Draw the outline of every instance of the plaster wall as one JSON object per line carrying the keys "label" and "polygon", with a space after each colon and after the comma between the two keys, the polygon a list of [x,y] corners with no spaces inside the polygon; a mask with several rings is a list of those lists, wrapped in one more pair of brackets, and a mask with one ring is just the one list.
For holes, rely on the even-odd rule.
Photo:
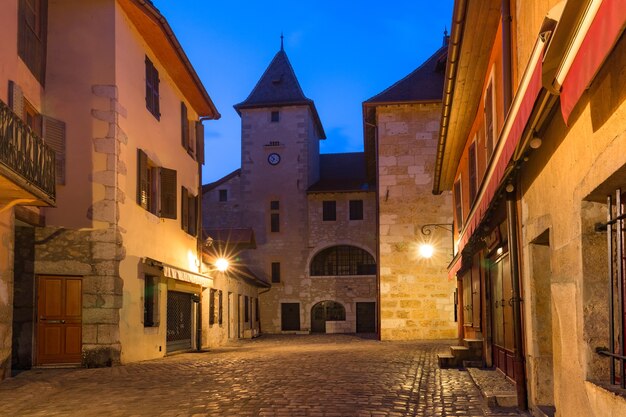
{"label": "plaster wall", "polygon": [[[587,197],[610,177],[623,185],[623,178],[613,175],[626,165],[626,78],[623,69],[626,65],[626,44],[622,38],[573,112],[569,127],[565,126],[558,110],[543,135],[543,146],[533,153],[522,176],[521,187],[522,238],[525,258],[532,258],[533,254],[529,250],[529,244],[549,227],[550,233],[550,262],[552,269],[549,280],[551,298],[554,398],[558,416],[584,415],[589,416],[626,415],[626,402],[624,395],[612,395],[602,387],[608,380],[608,360],[595,353],[595,347],[608,345],[608,302],[606,298],[607,268],[606,235],[595,231],[595,223],[606,221],[606,205],[590,201]],[[537,350],[531,344],[537,331],[531,326],[526,329],[528,336],[526,349],[531,353]],[[525,310],[526,326],[533,321],[538,310]],[[531,269],[525,268],[523,281],[527,287],[532,281]],[[539,390],[543,387],[539,385],[530,389]]]}
{"label": "plaster wall", "polygon": [[[457,282],[448,279],[447,267],[452,255],[452,245],[450,232],[436,228],[429,236],[422,236],[421,226],[430,223],[452,223],[452,204],[450,192],[446,192],[441,195],[433,195],[431,191],[441,108],[440,103],[377,106],[379,180],[378,185],[380,235],[379,244],[381,339],[386,340],[397,340],[454,338],[458,332],[454,319],[454,292]],[[429,260],[418,258],[418,244],[429,242],[436,247],[435,256]]]}

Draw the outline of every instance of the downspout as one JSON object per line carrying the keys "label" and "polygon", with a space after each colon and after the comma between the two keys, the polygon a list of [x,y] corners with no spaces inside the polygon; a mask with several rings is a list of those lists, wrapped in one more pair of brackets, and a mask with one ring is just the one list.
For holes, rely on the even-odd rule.
{"label": "downspout", "polygon": [[506,115],[510,109],[512,101],[512,53],[511,30],[511,23],[512,19],[510,13],[510,0],[502,0],[501,5],[502,42],[503,64],[503,94],[504,114]]}
{"label": "downspout", "polygon": [[520,267],[518,239],[517,199],[515,187],[511,184],[506,186],[506,204],[508,236],[509,254],[511,274],[512,294],[509,302],[512,304],[513,312],[514,337],[515,347],[514,367],[518,407],[521,410],[527,410],[527,398],[525,368],[523,350],[523,345],[521,315],[520,278]]}

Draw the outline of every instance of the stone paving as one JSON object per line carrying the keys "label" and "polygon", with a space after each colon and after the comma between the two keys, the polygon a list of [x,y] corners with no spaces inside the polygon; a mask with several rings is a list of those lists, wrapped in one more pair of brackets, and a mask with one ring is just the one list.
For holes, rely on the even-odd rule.
{"label": "stone paving", "polygon": [[35,370],[24,372],[0,383],[0,416],[318,416],[396,417],[405,416],[444,416],[467,417],[490,416],[528,416],[513,409],[489,409],[467,372],[451,369],[437,369],[436,353],[444,351],[449,344],[438,342],[380,342],[348,335],[318,335],[314,336],[268,336],[201,353],[186,353],[159,359],[110,368],[90,369]]}

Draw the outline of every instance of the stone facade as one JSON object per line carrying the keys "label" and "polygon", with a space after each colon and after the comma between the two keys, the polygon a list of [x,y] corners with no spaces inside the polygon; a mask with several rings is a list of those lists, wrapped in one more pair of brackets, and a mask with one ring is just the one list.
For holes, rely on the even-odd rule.
{"label": "stone facade", "polygon": [[12,207],[0,206],[0,380],[10,376],[11,368],[12,334],[11,330],[13,317],[13,270],[14,232],[14,215]]}
{"label": "stone facade", "polygon": [[[441,106],[439,102],[397,105],[380,105],[376,107],[378,138],[378,188],[379,207],[381,335],[382,340],[402,340],[455,338],[457,329],[454,320],[454,293],[456,282],[448,279],[446,269],[452,254],[450,231],[436,228],[427,236],[422,234],[420,226],[433,223],[452,224],[451,199],[449,192],[439,196],[432,195],[431,190]],[[421,243],[431,243],[436,249],[435,257],[428,259],[419,258],[418,248]]]}

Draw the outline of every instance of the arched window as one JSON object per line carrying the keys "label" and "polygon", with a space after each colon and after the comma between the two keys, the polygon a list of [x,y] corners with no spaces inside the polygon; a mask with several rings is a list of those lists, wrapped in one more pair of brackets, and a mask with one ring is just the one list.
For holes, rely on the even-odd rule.
{"label": "arched window", "polygon": [[312,259],[310,266],[310,276],[353,275],[376,275],[376,264],[373,257],[366,251],[357,247],[345,245],[341,245],[328,248],[321,251]]}

